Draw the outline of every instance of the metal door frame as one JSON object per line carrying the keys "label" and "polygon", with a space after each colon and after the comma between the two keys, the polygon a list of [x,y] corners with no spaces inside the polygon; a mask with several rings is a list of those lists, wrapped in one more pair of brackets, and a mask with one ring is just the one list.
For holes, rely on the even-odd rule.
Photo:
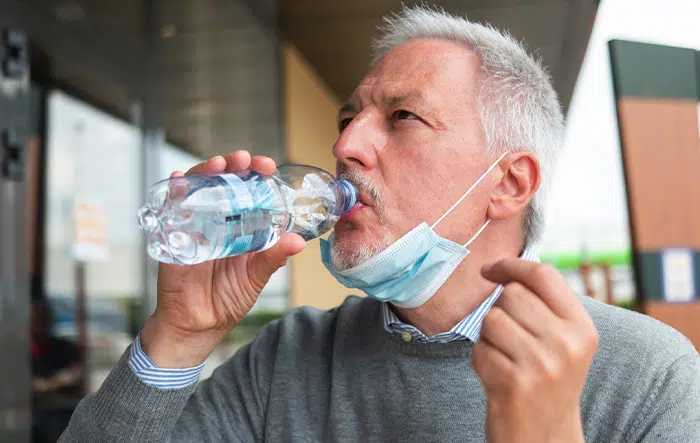
{"label": "metal door frame", "polygon": [[28,43],[25,35],[17,29],[5,28],[2,32],[2,43],[0,47],[0,348],[3,354],[0,360],[0,377],[7,382],[0,383],[0,440],[4,442],[18,442],[29,441],[31,417],[30,408],[30,384],[28,314],[29,306],[29,261],[26,225],[26,156],[30,117],[30,85]]}

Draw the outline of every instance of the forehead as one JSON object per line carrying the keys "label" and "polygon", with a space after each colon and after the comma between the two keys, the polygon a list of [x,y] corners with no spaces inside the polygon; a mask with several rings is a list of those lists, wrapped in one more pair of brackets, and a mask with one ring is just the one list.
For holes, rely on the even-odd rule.
{"label": "forehead", "polygon": [[435,39],[419,39],[409,41],[395,47],[382,57],[369,71],[351,97],[351,101],[368,99],[367,95],[405,95],[428,96],[438,99],[443,99],[459,97],[463,99],[474,96],[480,75],[480,59],[474,51],[459,43]]}

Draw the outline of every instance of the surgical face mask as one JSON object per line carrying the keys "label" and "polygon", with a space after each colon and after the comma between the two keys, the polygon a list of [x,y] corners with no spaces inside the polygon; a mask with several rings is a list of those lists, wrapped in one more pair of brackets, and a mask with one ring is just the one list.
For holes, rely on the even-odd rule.
{"label": "surgical face mask", "polygon": [[468,247],[483,231],[491,220],[486,221],[471,239],[463,245],[441,237],[435,231],[435,227],[460,204],[495,167],[507,153],[503,153],[486,171],[460,198],[456,203],[430,227],[425,221],[392,244],[387,248],[365,262],[353,268],[342,270],[336,269],[331,260],[331,249],[334,238],[332,234],[328,241],[321,239],[321,252],[324,265],[338,281],[346,287],[360,289],[370,297],[383,302],[390,302],[398,307],[409,308],[417,308],[426,303],[445,282],[469,253]]}

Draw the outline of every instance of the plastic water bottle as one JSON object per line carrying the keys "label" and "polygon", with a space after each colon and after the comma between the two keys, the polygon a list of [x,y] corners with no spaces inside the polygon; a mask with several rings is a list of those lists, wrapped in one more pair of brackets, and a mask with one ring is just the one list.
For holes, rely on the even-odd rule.
{"label": "plastic water bottle", "polygon": [[176,264],[195,264],[210,260],[264,250],[273,246],[285,231],[295,232],[308,241],[329,231],[343,214],[352,208],[359,200],[359,192],[351,182],[336,179],[326,171],[307,165],[283,165],[271,176],[252,171],[214,175],[194,175],[170,178],[156,183],[149,188],[147,203],[138,211],[138,224],[147,234],[147,250],[150,257],[161,262]]}

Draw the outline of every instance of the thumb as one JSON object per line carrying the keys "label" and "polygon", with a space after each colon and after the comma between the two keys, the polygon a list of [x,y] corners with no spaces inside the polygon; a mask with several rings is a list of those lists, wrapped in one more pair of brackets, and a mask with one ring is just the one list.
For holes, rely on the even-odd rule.
{"label": "thumb", "polygon": [[251,259],[249,277],[255,284],[260,286],[260,290],[266,284],[273,273],[286,264],[288,258],[301,252],[305,247],[306,243],[302,237],[297,234],[291,233],[284,233],[276,245],[266,251],[254,254]]}

